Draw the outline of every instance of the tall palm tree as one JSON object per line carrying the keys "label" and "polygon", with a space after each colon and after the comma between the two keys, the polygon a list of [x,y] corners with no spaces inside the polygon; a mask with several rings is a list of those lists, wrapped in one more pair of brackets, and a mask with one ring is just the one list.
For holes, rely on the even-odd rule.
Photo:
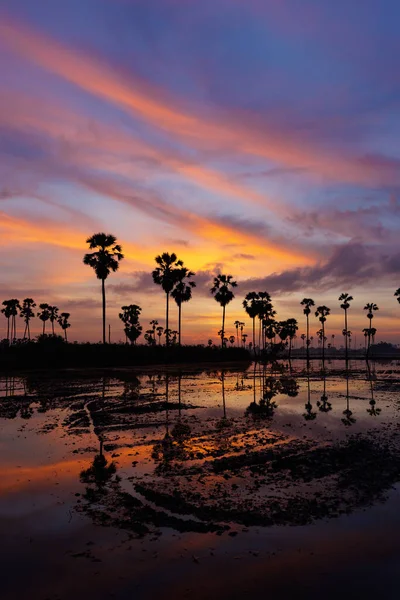
{"label": "tall palm tree", "polygon": [[91,266],[94,270],[98,279],[102,281],[102,304],[103,336],[103,344],[106,344],[106,307],[105,282],[111,271],[116,272],[119,267],[119,263],[124,257],[122,250],[121,245],[116,243],[118,241],[113,234],[97,233],[88,238],[86,241],[90,249],[94,249],[95,252],[85,254],[83,260],[84,264]]}
{"label": "tall palm tree", "polygon": [[296,332],[298,331],[298,323],[296,319],[294,318],[290,318],[286,320],[286,326],[285,324],[288,333],[289,341],[289,360],[291,359],[291,355],[293,340],[296,336]]}
{"label": "tall palm tree", "polygon": [[303,343],[303,350],[305,346],[306,334],[302,333],[304,334],[301,334],[300,338],[302,339]]}
{"label": "tall palm tree", "polygon": [[309,362],[309,348],[310,344],[309,325],[309,316],[311,312],[311,307],[316,305],[312,299],[308,298],[304,298],[301,302],[300,304],[304,307],[303,312],[306,316],[306,340],[307,358],[307,362]]}
{"label": "tall palm tree", "polygon": [[174,299],[178,307],[178,323],[179,327],[178,340],[179,346],[181,346],[181,325],[182,303],[191,301],[192,295],[192,290],[197,284],[193,281],[188,281],[196,274],[183,266],[176,271],[176,283],[171,293],[171,295]]}
{"label": "tall palm tree", "polygon": [[158,338],[159,340],[158,344],[161,345],[161,338],[164,331],[164,330],[163,326],[158,326],[156,329]]}
{"label": "tall palm tree", "polygon": [[42,303],[38,306],[41,310],[36,314],[43,323],[43,330],[42,332],[44,336],[45,334],[45,326],[50,317],[50,313],[49,306],[47,303]]}
{"label": "tall palm tree", "polygon": [[30,341],[30,320],[35,317],[33,309],[36,307],[36,304],[32,298],[24,298],[20,312],[20,316],[24,319],[25,324],[24,337],[25,340],[28,333],[28,338]]}
{"label": "tall palm tree", "polygon": [[325,323],[327,319],[327,317],[330,313],[330,308],[324,305],[320,305],[322,306],[317,307],[315,314],[316,317],[318,317],[322,327],[322,360],[324,364],[325,354],[325,343],[326,339],[325,334]]}
{"label": "tall palm tree", "polygon": [[213,294],[216,301],[222,306],[223,310],[222,322],[221,337],[221,343],[222,347],[225,347],[225,320],[226,306],[234,299],[234,294],[230,288],[237,287],[237,282],[233,280],[233,276],[229,275],[219,274],[214,278],[212,287],[210,290],[211,294]]}
{"label": "tall palm tree", "polygon": [[57,319],[58,323],[63,331],[64,331],[65,340],[67,343],[67,330],[71,325],[69,322],[70,313],[66,312],[62,312],[58,317]]}
{"label": "tall palm tree", "polygon": [[[344,319],[345,325],[343,330],[347,332],[348,328],[347,315],[347,311],[350,307],[350,303],[353,299],[353,297],[347,293],[343,293],[339,296],[338,300],[343,303],[339,306],[344,310]],[[348,336],[346,332],[345,337],[345,356],[346,362],[348,359]]]}
{"label": "tall palm tree", "polygon": [[51,323],[52,329],[52,335],[55,335],[54,327],[54,323],[58,318],[58,307],[49,305],[51,306],[48,306],[49,314],[49,319]]}
{"label": "tall palm tree", "polygon": [[258,293],[254,292],[250,292],[245,296],[245,300],[243,302],[243,306],[246,312],[252,320],[253,326],[253,352],[255,352],[255,320],[259,313],[260,303],[260,298]]}
{"label": "tall palm tree", "polygon": [[374,303],[368,303],[364,306],[364,310],[368,311],[367,312],[367,317],[369,320],[368,344],[367,351],[367,357],[368,359],[371,344],[372,326],[372,320],[374,316],[373,312],[379,310],[378,306]]}
{"label": "tall palm tree", "polygon": [[166,337],[166,345],[169,346],[169,335],[170,331],[169,326],[169,300],[170,294],[178,280],[177,279],[177,271],[183,266],[183,262],[177,259],[177,257],[175,253],[170,254],[165,252],[155,257],[156,264],[158,265],[152,273],[153,281],[158,285],[160,285],[166,294],[166,323],[165,327]]}

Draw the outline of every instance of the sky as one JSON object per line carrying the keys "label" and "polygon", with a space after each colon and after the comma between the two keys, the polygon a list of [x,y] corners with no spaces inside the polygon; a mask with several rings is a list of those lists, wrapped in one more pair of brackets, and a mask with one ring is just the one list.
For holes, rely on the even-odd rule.
{"label": "sky", "polygon": [[[348,326],[361,344],[361,331],[368,323],[362,306],[373,301],[380,307],[374,321],[378,339],[400,343],[400,307],[393,295],[400,284],[400,38],[398,34],[400,6],[397,0],[96,0],[0,0],[0,288],[3,299],[33,297],[38,304],[45,301],[71,313],[71,340],[101,340],[101,287],[92,270],[82,262],[88,236],[100,231],[115,234],[125,254],[119,270],[106,281],[108,316],[113,341],[123,340],[123,329],[117,315],[122,304],[140,304],[144,331],[153,318],[163,326],[165,295],[150,279],[156,254],[174,251],[197,276],[193,300],[183,307],[183,342],[206,343],[209,337],[216,342],[222,313],[209,291],[215,273],[232,274],[238,282],[235,299],[227,308],[227,334],[233,334],[236,318],[251,326],[241,306],[245,294],[253,290],[270,292],[279,319],[294,317],[300,321],[299,336],[305,329],[300,302],[304,295],[332,308],[326,324],[327,334],[340,337],[343,315],[337,298],[342,291],[354,295]],[[177,308],[172,306],[171,327],[177,327]],[[37,318],[32,331],[38,333],[41,326]],[[313,317],[311,332],[320,328]]]}

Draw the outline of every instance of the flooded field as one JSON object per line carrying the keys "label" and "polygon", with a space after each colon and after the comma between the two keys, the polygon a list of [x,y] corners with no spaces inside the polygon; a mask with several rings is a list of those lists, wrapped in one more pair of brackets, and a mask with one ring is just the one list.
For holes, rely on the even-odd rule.
{"label": "flooded field", "polygon": [[380,593],[385,598],[397,598],[397,572],[400,556],[400,514],[399,507],[400,455],[400,367],[395,363],[375,364],[351,363],[347,372],[341,362],[327,364],[324,372],[316,362],[308,372],[303,361],[290,365],[209,370],[171,368],[168,372],[120,370],[106,373],[67,371],[0,378],[0,516],[2,580],[2,598],[58,599],[75,598],[240,598],[246,593],[257,599],[272,591],[284,597],[336,597],[342,590],[353,590],[369,599]]}

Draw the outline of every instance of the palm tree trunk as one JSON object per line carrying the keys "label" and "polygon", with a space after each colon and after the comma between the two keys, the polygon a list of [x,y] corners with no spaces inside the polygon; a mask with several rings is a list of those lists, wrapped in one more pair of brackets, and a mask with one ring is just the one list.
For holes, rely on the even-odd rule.
{"label": "palm tree trunk", "polygon": [[52,326],[52,333],[53,337],[55,335],[54,330],[54,320],[53,318],[51,322]]}
{"label": "palm tree trunk", "polygon": [[289,362],[291,358],[292,343],[292,339],[289,335]]}
{"label": "palm tree trunk", "polygon": [[307,356],[307,363],[309,363],[309,347],[310,343],[309,336],[309,316],[307,313],[306,318],[306,324],[307,338],[306,342]]}
{"label": "palm tree trunk", "polygon": [[27,326],[28,332],[28,336],[29,342],[31,338],[30,333],[30,323],[28,319]]}
{"label": "palm tree trunk", "polygon": [[166,295],[166,339],[166,345],[168,348],[169,344],[169,292],[167,292]]}
{"label": "palm tree trunk", "polygon": [[253,352],[255,355],[255,317],[253,317]]}
{"label": "palm tree trunk", "polygon": [[106,306],[105,285],[105,279],[102,279],[102,322],[103,344],[106,344]]}
{"label": "palm tree trunk", "polygon": [[178,312],[179,330],[179,346],[181,346],[181,311],[182,313],[181,305],[182,307],[181,303],[179,303],[178,308]]}
{"label": "palm tree trunk", "polygon": [[43,321],[43,336],[45,333],[45,325],[46,321]]}
{"label": "palm tree trunk", "polygon": [[324,357],[325,351],[325,336],[324,321],[322,324],[322,357],[323,369],[324,367],[324,363],[325,355]]}
{"label": "palm tree trunk", "polygon": [[10,317],[8,317],[7,320],[7,339],[10,343]]}
{"label": "palm tree trunk", "polygon": [[221,337],[222,347],[224,347],[225,329],[225,310],[226,308],[224,303],[223,307],[223,311],[222,326],[222,330]]}
{"label": "palm tree trunk", "polygon": [[67,343],[67,330],[65,329],[64,328],[65,340]]}
{"label": "palm tree trunk", "polygon": [[26,336],[28,324],[26,322],[25,327],[23,338],[25,341],[26,337]]}
{"label": "palm tree trunk", "polygon": [[346,334],[345,339],[346,337],[345,344],[345,353],[346,361],[347,363],[348,357],[348,344],[347,327],[347,309],[345,309],[345,332]]}

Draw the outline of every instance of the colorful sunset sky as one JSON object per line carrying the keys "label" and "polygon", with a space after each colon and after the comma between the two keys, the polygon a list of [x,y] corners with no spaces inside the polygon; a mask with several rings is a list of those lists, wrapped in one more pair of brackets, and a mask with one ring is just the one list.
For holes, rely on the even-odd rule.
{"label": "colorful sunset sky", "polygon": [[[222,312],[208,290],[215,273],[233,274],[240,285],[227,314],[227,333],[233,335],[236,318],[251,326],[241,306],[245,293],[256,289],[270,292],[280,320],[295,316],[300,322],[299,336],[304,330],[300,301],[305,295],[333,309],[326,325],[328,335],[341,333],[343,319],[337,296],[348,291],[356,298],[350,310],[350,329],[362,343],[361,329],[369,324],[362,309],[366,302],[376,302],[380,309],[374,320],[379,339],[400,343],[400,307],[392,294],[400,285],[400,35],[400,3],[394,0],[135,0],[0,0],[0,191],[1,299],[32,297],[38,302],[50,302],[71,313],[71,340],[101,340],[101,288],[92,270],[82,263],[87,237],[100,230],[116,235],[126,255],[119,271],[107,280],[108,316],[114,342],[124,338],[118,315],[120,305],[134,303],[143,307],[142,320],[145,329],[152,318],[164,325],[164,294],[150,279],[156,253],[175,252],[197,275],[193,301],[184,307],[183,342],[216,341]],[[173,309],[171,326],[176,328],[177,310]],[[320,328],[314,317],[311,332]],[[36,318],[34,334],[41,329]]]}

